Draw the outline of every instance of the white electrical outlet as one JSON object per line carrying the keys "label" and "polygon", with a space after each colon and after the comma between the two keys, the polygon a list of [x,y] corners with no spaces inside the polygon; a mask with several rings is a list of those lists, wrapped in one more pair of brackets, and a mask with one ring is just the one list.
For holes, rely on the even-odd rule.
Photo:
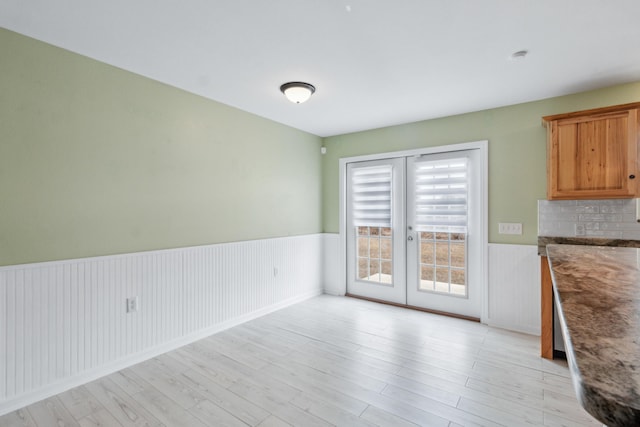
{"label": "white electrical outlet", "polygon": [[137,312],[139,308],[138,296],[130,298],[126,298],[126,305],[127,313],[130,313]]}
{"label": "white electrical outlet", "polygon": [[499,223],[499,234],[501,234],[522,235],[522,223]]}

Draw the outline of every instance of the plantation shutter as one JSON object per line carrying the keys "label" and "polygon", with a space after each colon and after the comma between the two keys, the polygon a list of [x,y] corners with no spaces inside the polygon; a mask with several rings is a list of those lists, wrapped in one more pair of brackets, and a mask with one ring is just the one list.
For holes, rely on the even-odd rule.
{"label": "plantation shutter", "polygon": [[468,160],[464,158],[429,161],[415,161],[416,192],[415,196],[416,216],[416,222],[415,227],[417,231],[425,231],[463,233],[467,233],[468,193]]}
{"label": "plantation shutter", "polygon": [[391,208],[392,166],[388,165],[367,167],[353,169],[352,174],[352,196],[353,222],[355,226],[391,227]]}

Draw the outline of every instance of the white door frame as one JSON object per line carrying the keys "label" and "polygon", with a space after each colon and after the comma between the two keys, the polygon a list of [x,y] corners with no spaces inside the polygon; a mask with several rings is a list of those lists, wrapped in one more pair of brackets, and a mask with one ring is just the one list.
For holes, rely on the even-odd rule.
{"label": "white door frame", "polygon": [[347,252],[346,229],[346,199],[347,195],[346,182],[346,172],[348,163],[365,161],[414,156],[474,149],[480,149],[481,181],[480,188],[483,207],[480,212],[482,225],[480,230],[482,246],[480,283],[482,298],[481,322],[485,324],[488,317],[488,140],[477,141],[455,144],[422,148],[418,149],[359,156],[342,158],[339,159],[339,224],[340,252],[340,281],[337,285],[336,292],[341,295],[346,294],[347,286],[347,267],[346,260]]}

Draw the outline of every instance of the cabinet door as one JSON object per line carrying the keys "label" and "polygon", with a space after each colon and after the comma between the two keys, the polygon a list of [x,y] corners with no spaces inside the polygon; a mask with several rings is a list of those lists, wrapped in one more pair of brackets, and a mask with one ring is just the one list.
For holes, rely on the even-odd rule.
{"label": "cabinet door", "polygon": [[548,140],[548,199],[593,199],[635,197],[636,191],[638,123],[637,109],[610,114],[562,119],[551,122],[549,128],[550,134]]}

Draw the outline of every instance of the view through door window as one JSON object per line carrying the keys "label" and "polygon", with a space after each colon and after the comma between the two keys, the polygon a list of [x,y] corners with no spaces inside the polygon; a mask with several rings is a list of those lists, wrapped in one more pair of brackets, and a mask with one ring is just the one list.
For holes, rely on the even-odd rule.
{"label": "view through door window", "polygon": [[432,291],[461,296],[467,296],[466,273],[466,235],[462,233],[436,232],[419,232],[420,243],[420,274],[419,289],[423,291]]}
{"label": "view through door window", "polygon": [[393,284],[392,267],[393,258],[392,243],[392,229],[388,227],[359,226],[356,233],[357,243],[358,279],[378,283],[389,284]]}

